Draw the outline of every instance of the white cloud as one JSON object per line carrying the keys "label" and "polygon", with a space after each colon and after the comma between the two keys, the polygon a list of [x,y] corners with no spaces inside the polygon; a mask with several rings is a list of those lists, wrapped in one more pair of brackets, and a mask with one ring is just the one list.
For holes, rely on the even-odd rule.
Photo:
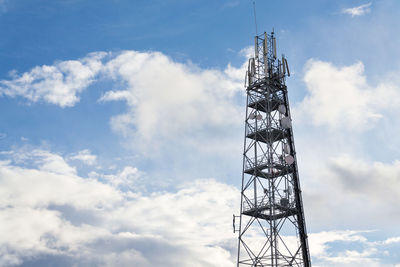
{"label": "white cloud", "polygon": [[[95,207],[107,207],[111,203],[119,200],[120,196],[111,188],[98,182],[93,179],[83,179],[76,175],[75,169],[69,166],[61,156],[47,151],[39,150],[35,150],[32,152],[13,152],[9,157],[13,161],[0,161],[0,168],[1,178],[3,176],[1,194],[3,207],[25,207],[44,208],[51,204],[62,205],[71,205],[82,208]],[[26,167],[16,167],[20,159],[28,166]],[[15,154],[19,154],[16,161]],[[29,166],[36,166],[30,169]]]}
{"label": "white cloud", "polygon": [[64,158],[59,155],[51,153],[45,150],[39,149],[33,149],[28,147],[13,151],[4,151],[0,152],[3,155],[7,157],[12,160],[15,164],[26,166],[37,166],[37,168],[43,171],[49,172],[57,174],[72,175],[76,175],[76,169],[68,165]]}
{"label": "white cloud", "polygon": [[112,119],[112,128],[125,134],[132,133],[143,142],[154,141],[158,138],[174,138],[178,135],[183,136],[189,133],[195,134],[207,127],[214,127],[219,128],[237,124],[240,119],[241,112],[234,104],[234,95],[243,88],[243,72],[229,65],[225,71],[209,69],[204,70],[190,64],[177,63],[161,53],[143,53],[131,51],[122,53],[106,64],[105,69],[108,74],[116,79],[122,79],[128,83],[128,88],[121,91],[109,91],[102,97],[100,101],[121,100],[126,100],[130,110],[128,113],[117,116]]}
{"label": "white cloud", "polygon": [[348,244],[352,243],[367,244],[368,240],[362,235],[363,231],[328,231],[324,232],[316,233],[309,235],[310,250],[317,261],[312,265],[323,266],[361,266],[357,264],[368,262],[374,262],[376,259],[370,258],[371,254],[371,250],[367,248],[361,254],[358,254],[353,251],[346,251],[338,255],[337,252],[330,249],[332,244],[335,242],[344,242]]}
{"label": "white cloud", "polygon": [[332,63],[314,60],[309,60],[307,64],[304,78],[307,88],[308,94],[300,104],[296,106],[295,110],[297,123],[309,121],[318,126],[325,125],[332,129],[349,129],[353,131],[359,131],[373,127],[374,123],[384,116],[385,111],[398,109],[400,102],[400,96],[398,87],[387,83],[381,83],[374,87],[368,84],[367,80],[364,74],[364,65],[360,62],[350,66],[340,67],[336,67]]}
{"label": "white cloud", "polygon": [[365,4],[355,7],[343,9],[342,12],[344,14],[348,14],[352,16],[353,17],[357,16],[361,16],[370,12],[371,10],[371,8],[370,7],[372,3],[371,2],[366,4]]}
{"label": "white cloud", "polygon": [[[131,183],[130,177],[139,175],[136,168],[128,167],[103,184],[94,178],[79,177],[72,172],[54,171],[57,166],[49,163],[56,161],[66,163],[59,155],[41,150],[33,153],[24,151],[13,151],[1,154],[8,159],[0,162],[0,197],[1,201],[0,232],[3,237],[0,244],[0,255],[0,266],[12,266],[48,257],[59,257],[60,261],[67,258],[70,265],[83,266],[93,265],[100,266],[152,266],[162,264],[166,266],[232,266],[234,255],[235,237],[231,231],[231,222],[232,210],[237,208],[238,191],[234,188],[211,179],[194,181],[183,185],[175,192],[156,192],[144,195],[118,189],[122,182]],[[23,167],[16,163],[21,161],[30,166]],[[152,256],[157,252],[157,257]]]}
{"label": "white cloud", "polygon": [[135,99],[129,91],[125,90],[115,91],[112,90],[107,92],[99,99],[100,102],[115,101],[124,100],[126,101],[131,105],[137,104]]}
{"label": "white cloud", "polygon": [[390,238],[389,238],[386,240],[381,243],[385,245],[391,244],[400,243],[400,237],[392,237]]}
{"label": "white cloud", "polygon": [[91,154],[90,150],[86,149],[73,154],[70,156],[69,157],[70,160],[78,160],[88,165],[95,165],[97,160],[97,156],[92,154]]}
{"label": "white cloud", "polygon": [[[313,266],[330,266],[335,267],[344,266],[348,267],[357,266],[392,267],[399,266],[396,264],[396,247],[392,256],[393,250],[388,250],[390,243],[386,241],[397,238],[390,238],[384,241],[375,242],[366,237],[366,236],[374,231],[329,231],[309,234],[310,249],[313,255]],[[394,261],[390,259],[394,255]]]}
{"label": "white cloud", "polygon": [[103,52],[89,53],[85,58],[78,60],[61,61],[50,66],[46,65],[33,67],[33,69],[20,75],[11,72],[12,80],[0,80],[0,96],[5,95],[10,97],[14,97],[18,96],[23,97],[33,102],[44,101],[64,107],[70,107],[79,101],[78,94],[90,85],[94,81],[95,77],[101,69],[102,65],[101,60],[108,54]]}

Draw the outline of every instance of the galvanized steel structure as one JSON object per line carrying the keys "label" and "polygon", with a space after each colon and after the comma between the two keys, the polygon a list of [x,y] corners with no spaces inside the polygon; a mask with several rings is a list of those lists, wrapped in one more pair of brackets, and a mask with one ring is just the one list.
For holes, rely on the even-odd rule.
{"label": "galvanized steel structure", "polygon": [[[276,49],[276,41],[273,31],[270,35],[266,33],[255,37],[255,54],[249,61],[246,77],[247,103],[245,125],[245,131],[242,184],[241,195],[241,211],[239,216],[234,216],[234,230],[239,232],[238,257],[237,266],[311,266],[299,179],[288,98],[285,82],[286,77],[290,75],[287,61],[284,56],[278,59]],[[239,217],[239,225],[235,227],[235,217]]]}

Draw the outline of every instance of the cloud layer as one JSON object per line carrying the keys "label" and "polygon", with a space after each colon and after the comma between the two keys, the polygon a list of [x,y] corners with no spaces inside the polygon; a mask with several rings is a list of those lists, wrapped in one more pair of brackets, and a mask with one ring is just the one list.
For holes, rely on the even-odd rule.
{"label": "cloud layer", "polygon": [[[2,152],[2,159],[0,163],[0,196],[1,200],[0,231],[3,237],[0,243],[0,265],[5,266],[48,264],[56,261],[58,266],[132,266],[132,264],[145,267],[160,264],[164,266],[234,266],[236,254],[236,236],[232,232],[232,213],[237,210],[239,191],[234,187],[209,179],[198,179],[180,186],[173,192],[135,193],[134,189],[126,191],[120,189],[121,183],[131,183],[134,188],[135,182],[129,181],[129,174],[134,168],[128,166],[122,171],[114,175],[119,183],[99,177],[81,177],[75,174],[74,167],[68,165],[64,158],[48,151],[35,149],[31,152],[21,150]],[[377,242],[369,241],[362,231],[326,231],[310,234],[310,247],[315,266],[359,266],[363,264],[370,266],[394,266],[380,263],[380,256],[383,252],[387,255],[394,253],[393,246],[399,244],[400,239],[396,236]],[[22,166],[16,163],[22,158],[29,166]],[[362,249],[349,249],[350,244]]]}
{"label": "cloud layer", "polygon": [[[226,266],[231,263],[235,240],[231,230],[231,221],[232,211],[237,205],[238,193],[235,188],[212,180],[197,180],[179,187],[176,192],[156,192],[149,195],[144,195],[130,191],[122,191],[112,182],[77,176],[73,170],[61,156],[42,150],[34,150],[33,152],[13,151],[2,154],[7,159],[0,162],[1,189],[0,194],[2,206],[0,229],[3,237],[0,246],[0,266],[11,266],[48,257],[56,257],[62,263],[65,259],[79,266],[95,265],[108,266],[131,266],[132,262],[141,266],[153,266],[162,263],[166,266]],[[21,157],[26,161],[34,162],[34,166],[26,167],[14,165]],[[117,175],[121,183],[127,180],[127,168]],[[153,257],[154,252],[158,257]]]}

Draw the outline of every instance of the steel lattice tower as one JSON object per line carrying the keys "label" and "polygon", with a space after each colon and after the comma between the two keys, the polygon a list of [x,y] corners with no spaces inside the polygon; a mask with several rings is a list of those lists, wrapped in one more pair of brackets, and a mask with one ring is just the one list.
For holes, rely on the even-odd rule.
{"label": "steel lattice tower", "polygon": [[241,199],[241,209],[240,216],[234,216],[234,222],[236,217],[240,217],[239,230],[238,258],[237,266],[311,266],[299,179],[288,98],[285,78],[290,75],[287,62],[284,56],[278,60],[276,53],[276,41],[273,31],[270,35],[266,33],[255,37],[255,56],[250,58],[246,78],[247,102],[246,110]]}

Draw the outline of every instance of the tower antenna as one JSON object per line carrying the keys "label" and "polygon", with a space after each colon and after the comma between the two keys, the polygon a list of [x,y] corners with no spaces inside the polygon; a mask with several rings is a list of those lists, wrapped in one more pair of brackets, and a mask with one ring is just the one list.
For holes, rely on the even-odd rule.
{"label": "tower antenna", "polygon": [[256,35],[258,35],[257,23],[256,12],[256,5],[254,0],[253,2],[253,7],[254,19],[255,25]]}

